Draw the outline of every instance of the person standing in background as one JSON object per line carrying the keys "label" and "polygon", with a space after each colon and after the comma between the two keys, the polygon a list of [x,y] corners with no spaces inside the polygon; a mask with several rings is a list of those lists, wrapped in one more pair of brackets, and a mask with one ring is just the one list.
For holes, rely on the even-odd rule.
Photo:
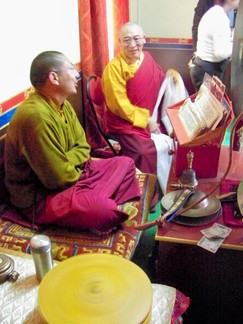
{"label": "person standing in background", "polygon": [[195,9],[194,8],[194,13],[192,29],[192,33],[193,49],[194,54],[196,52],[197,38],[198,40],[197,34],[198,36],[198,26],[200,21],[202,17],[210,8],[214,6],[214,4],[218,1],[210,0],[199,0]]}
{"label": "person standing in background", "polygon": [[195,90],[198,91],[202,83],[205,72],[212,76],[215,75],[221,80],[223,79],[228,62],[232,55],[233,41],[233,32],[231,28],[230,20],[228,15],[233,10],[237,10],[239,5],[239,0],[219,0],[216,5],[215,5],[206,12],[201,19],[198,28],[198,38],[195,56],[192,60],[192,64],[190,66],[190,74]]}
{"label": "person standing in background", "polygon": [[[192,33],[193,51],[195,54],[196,50],[198,35],[198,26],[201,19],[204,14],[212,7],[216,4],[218,4],[218,0],[199,0],[194,10],[193,22],[192,29]],[[233,30],[235,24],[235,20],[236,10],[231,10],[228,15],[230,20],[230,25]]]}

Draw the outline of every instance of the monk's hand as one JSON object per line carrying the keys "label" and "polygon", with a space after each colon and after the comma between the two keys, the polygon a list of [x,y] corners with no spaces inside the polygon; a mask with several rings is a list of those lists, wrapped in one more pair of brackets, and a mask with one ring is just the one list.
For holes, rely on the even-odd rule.
{"label": "monk's hand", "polygon": [[175,84],[179,81],[180,75],[176,70],[172,69],[168,69],[166,73],[167,76],[171,76],[173,80],[174,84]]}
{"label": "monk's hand", "polygon": [[151,132],[149,133],[154,133],[159,134],[160,132],[159,124],[154,121],[150,118],[149,118],[147,126],[147,129]]}

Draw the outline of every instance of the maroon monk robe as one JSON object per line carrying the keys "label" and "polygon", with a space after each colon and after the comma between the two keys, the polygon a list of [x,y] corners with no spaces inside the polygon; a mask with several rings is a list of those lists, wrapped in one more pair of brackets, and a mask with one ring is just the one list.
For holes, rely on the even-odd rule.
{"label": "maroon monk robe", "polygon": [[[150,137],[150,132],[146,129],[135,127],[127,121],[114,114],[109,109],[107,112],[107,124],[111,133],[112,133],[119,142],[121,146],[123,154],[134,159],[137,168],[139,168],[142,172],[157,174],[157,152],[153,141]],[[148,52],[144,52],[144,60],[133,78],[129,79],[126,85],[128,98],[130,99],[131,103],[140,107],[145,107],[149,109],[152,116],[154,106],[156,103],[158,93],[163,80],[164,80],[164,73]]]}
{"label": "maroon monk robe", "polygon": [[[156,103],[158,93],[163,80],[164,80],[164,73],[159,66],[148,52],[144,52],[144,58],[142,64],[136,72],[133,78],[129,79],[126,84],[127,95],[133,105],[140,107],[146,108],[150,110],[150,115],[152,115],[154,107]],[[146,138],[150,138],[150,134],[147,129],[145,129],[133,126],[130,122],[114,114],[107,108],[106,115],[107,125],[111,134],[128,134],[137,135]]]}
{"label": "maroon monk robe", "polygon": [[[138,181],[135,176],[135,166],[133,160],[127,157],[120,157],[94,161],[90,160],[86,163],[85,168],[78,182],[69,188],[60,192],[51,194],[46,198],[45,202],[41,202],[37,207],[37,216],[34,221],[37,224],[56,224],[61,226],[72,227],[78,229],[94,229],[103,232],[108,231],[114,227],[116,227],[127,218],[127,214],[119,210],[117,206],[121,204],[135,199],[139,199],[140,195]],[[32,219],[32,213],[28,212],[26,216]]]}
{"label": "maroon monk robe", "polygon": [[135,74],[135,76],[127,81],[126,88],[127,86],[127,94],[132,104],[141,107],[145,107],[150,110],[150,115],[152,115],[154,107],[156,103],[159,90],[162,83],[164,79],[164,73],[158,64],[154,60],[148,52],[144,52],[144,59],[140,67]]}

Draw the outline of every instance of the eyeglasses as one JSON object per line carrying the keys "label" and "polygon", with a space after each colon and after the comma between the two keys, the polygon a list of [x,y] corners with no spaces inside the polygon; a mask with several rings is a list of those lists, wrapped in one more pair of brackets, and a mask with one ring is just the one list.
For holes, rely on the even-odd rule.
{"label": "eyeglasses", "polygon": [[140,44],[143,39],[144,38],[140,36],[136,36],[132,38],[129,37],[128,39],[128,37],[123,39],[122,40],[123,43],[129,46],[130,45],[134,42],[134,43],[138,45],[139,44]]}

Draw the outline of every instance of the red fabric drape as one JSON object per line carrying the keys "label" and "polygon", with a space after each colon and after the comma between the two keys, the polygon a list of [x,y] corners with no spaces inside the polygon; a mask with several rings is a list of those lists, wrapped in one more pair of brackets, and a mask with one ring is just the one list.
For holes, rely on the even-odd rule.
{"label": "red fabric drape", "polygon": [[124,24],[129,21],[129,0],[113,0],[113,11],[114,31],[114,52],[115,56],[119,51],[120,49],[119,38],[119,33],[122,26]]}
{"label": "red fabric drape", "polygon": [[82,67],[82,71],[84,78],[87,78],[90,74],[94,73],[101,76],[103,70],[108,61],[108,42],[107,33],[106,10],[106,0],[79,0],[79,10],[80,32],[81,60]]}
{"label": "red fabric drape", "polygon": [[98,130],[91,112],[87,98],[86,89],[86,83],[88,76],[94,74],[101,76],[103,70],[109,59],[108,52],[107,24],[106,21],[106,0],[79,0],[79,18],[80,40],[81,64],[82,74],[83,96],[84,123],[87,139],[92,149],[95,149],[106,146],[106,144]]}
{"label": "red fabric drape", "polygon": [[[108,47],[108,36],[106,10],[106,0],[79,0],[79,19],[81,64],[83,88],[83,95],[84,123],[87,139],[93,150],[94,149],[101,148],[107,145],[101,136],[96,126],[87,100],[86,87],[86,81],[88,76],[94,74],[101,76],[104,69],[109,60]],[[118,49],[118,31],[123,23],[128,20],[128,11],[129,9],[128,0],[113,0],[114,32],[116,41],[115,45]],[[100,113],[101,117],[101,125],[104,118],[104,107]]]}

